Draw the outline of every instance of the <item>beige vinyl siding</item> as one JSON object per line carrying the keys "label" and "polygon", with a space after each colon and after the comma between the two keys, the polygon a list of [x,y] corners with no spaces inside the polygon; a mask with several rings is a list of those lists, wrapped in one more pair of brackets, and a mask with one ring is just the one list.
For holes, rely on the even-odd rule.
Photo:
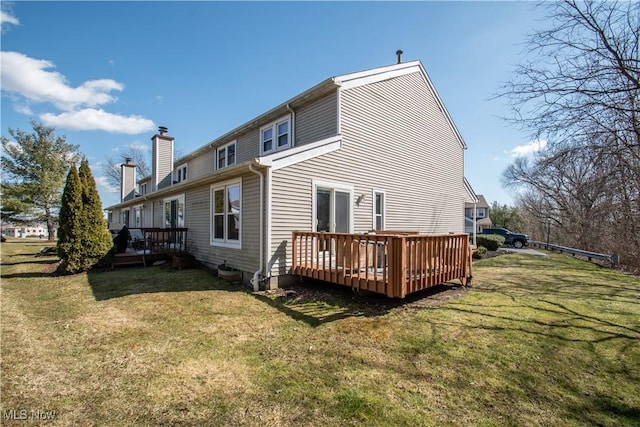
{"label": "beige vinyl siding", "polygon": [[142,215],[142,227],[153,227],[153,210],[154,208],[153,203],[154,202],[148,201],[143,204]]}
{"label": "beige vinyl siding", "polygon": [[337,134],[338,124],[338,110],[337,91],[315,101],[308,105],[299,108],[296,113],[295,145],[297,146],[306,144],[333,136]]}
{"label": "beige vinyl siding", "polygon": [[[272,251],[286,252],[287,262],[274,264],[272,275],[287,274],[290,263],[290,242],[292,230],[312,230],[314,226],[312,207],[312,179],[318,179],[354,186],[352,209],[354,232],[364,232],[372,229],[372,190],[385,191],[386,229],[418,230],[423,233],[463,232],[464,223],[463,148],[420,73],[413,73],[380,82],[345,90],[341,93],[341,103],[343,147],[339,150],[274,172],[272,180],[273,193],[272,210]],[[365,196],[358,207],[354,202],[361,194]],[[279,260],[286,256],[280,252]]]}
{"label": "beige vinyl siding", "polygon": [[126,166],[122,165],[121,168],[121,193],[122,201],[133,199],[135,196],[136,184],[135,186],[136,176],[136,168],[131,166]]}
{"label": "beige vinyl siding", "polygon": [[214,172],[215,156],[215,149],[210,150],[205,152],[192,159],[190,159],[188,163],[187,176],[187,180],[193,180],[206,175],[210,174]]}
{"label": "beige vinyl siding", "polygon": [[[336,135],[338,126],[337,109],[337,91],[312,102],[296,111],[296,127],[294,131],[296,140],[295,145],[302,145]],[[264,122],[236,137],[236,164],[256,158],[260,156],[260,128],[272,122]],[[199,165],[188,166],[194,169],[196,174],[189,177],[196,177],[207,171],[211,172],[215,166],[215,148],[221,147],[233,141],[233,139],[218,143],[211,151],[190,161]],[[288,117],[286,113],[281,117]]]}
{"label": "beige vinyl siding", "polygon": [[259,157],[260,153],[259,129],[257,126],[256,128],[243,134],[236,139],[236,164],[249,160],[253,158]]}
{"label": "beige vinyl siding", "polygon": [[252,274],[259,268],[259,180],[256,175],[246,175],[242,177],[241,232],[241,249],[235,249],[210,245],[210,231],[211,215],[210,211],[211,197],[211,186],[217,184],[215,183],[187,191],[185,195],[185,225],[188,229],[188,241],[189,249],[196,257],[200,261],[211,268],[215,268],[225,260],[234,267]]}
{"label": "beige vinyl siding", "polygon": [[160,228],[164,228],[164,207],[162,199],[157,199],[153,201],[153,223],[152,227]]}
{"label": "beige vinyl siding", "polygon": [[[142,196],[146,196],[150,194],[152,191],[152,179],[148,178],[141,181],[138,184],[138,191]],[[146,184],[146,193],[142,195],[141,189],[142,185],[143,185]]]}
{"label": "beige vinyl siding", "polygon": [[172,161],[173,157],[173,141],[157,136],[157,142],[154,146],[154,151],[153,155],[156,160],[156,164],[154,172],[154,180],[157,175],[158,181],[156,185],[156,189],[160,189],[172,185],[173,167]]}

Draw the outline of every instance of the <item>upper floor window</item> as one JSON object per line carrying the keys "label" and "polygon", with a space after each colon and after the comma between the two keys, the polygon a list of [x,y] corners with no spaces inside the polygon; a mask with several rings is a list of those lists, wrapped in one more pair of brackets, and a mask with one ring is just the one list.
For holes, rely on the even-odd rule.
{"label": "upper floor window", "polygon": [[147,183],[144,183],[139,185],[139,193],[140,195],[144,195],[147,194]]}
{"label": "upper floor window", "polygon": [[230,143],[218,148],[216,154],[216,167],[218,170],[235,164],[236,162],[236,142],[234,141]]}
{"label": "upper floor window", "polygon": [[261,128],[260,132],[261,152],[263,154],[287,148],[290,146],[290,122],[288,117],[270,124]]}
{"label": "upper floor window", "polygon": [[187,179],[187,165],[182,165],[175,170],[175,182],[179,182],[183,181]]}

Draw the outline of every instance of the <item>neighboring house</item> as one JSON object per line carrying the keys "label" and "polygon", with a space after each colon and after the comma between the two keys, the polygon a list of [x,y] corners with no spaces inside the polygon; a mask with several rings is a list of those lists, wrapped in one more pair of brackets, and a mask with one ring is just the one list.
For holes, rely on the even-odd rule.
{"label": "neighboring house", "polygon": [[20,238],[24,238],[28,237],[35,238],[48,238],[48,230],[45,225],[40,224],[36,224],[28,226],[16,226],[7,224],[2,226],[2,235]]}
{"label": "neighboring house", "polygon": [[215,268],[224,261],[243,272],[243,280],[261,288],[272,289],[297,279],[291,275],[291,240],[293,230],[362,233],[373,229],[414,230],[424,233],[461,233],[464,229],[464,205],[476,200],[463,175],[465,144],[420,62],[413,61],[330,78],[177,160],[173,158],[173,139],[163,126],[153,138],[152,175],[139,181],[136,192],[135,166],[129,162],[122,165],[122,203],[107,208],[111,230],[126,224],[130,227],[188,227],[188,250],[207,266]]}
{"label": "neighboring house", "polygon": [[477,234],[481,233],[484,228],[492,227],[493,224],[489,216],[490,207],[483,195],[477,195],[478,203],[466,202],[465,205],[465,233],[474,234],[474,223],[475,225],[475,233]]}

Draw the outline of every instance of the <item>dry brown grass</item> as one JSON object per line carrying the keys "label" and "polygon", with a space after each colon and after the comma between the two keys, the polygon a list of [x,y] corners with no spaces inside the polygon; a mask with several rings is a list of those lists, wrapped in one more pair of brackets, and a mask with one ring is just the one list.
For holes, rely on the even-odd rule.
{"label": "dry brown grass", "polygon": [[[217,279],[204,270],[175,271],[167,268],[130,268],[107,272],[53,278],[46,269],[56,258],[35,258],[39,245],[13,242],[2,244],[1,393],[2,425],[36,425],[30,410],[56,411],[55,425],[199,425],[280,426],[389,425],[634,425],[640,421],[640,280],[564,257],[539,258],[509,255],[477,263],[474,289],[446,288],[444,292],[417,295],[400,302],[380,297],[355,297],[346,291],[313,285],[284,292],[255,294]],[[7,419],[11,410],[28,410],[26,422]]]}

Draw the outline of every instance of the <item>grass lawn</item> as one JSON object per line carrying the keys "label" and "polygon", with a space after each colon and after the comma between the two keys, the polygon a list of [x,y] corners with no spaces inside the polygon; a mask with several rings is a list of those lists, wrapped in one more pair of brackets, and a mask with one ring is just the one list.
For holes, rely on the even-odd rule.
{"label": "grass lawn", "polygon": [[[562,255],[507,255],[476,262],[472,290],[445,288],[441,293],[422,293],[400,301],[374,296],[357,298],[342,288],[326,290],[316,284],[277,294],[256,294],[217,279],[205,270],[174,270],[159,267],[133,268],[56,278],[48,274],[55,257],[34,257],[43,244],[10,241],[1,245],[1,425],[39,425],[38,417],[55,415],[55,425],[403,426],[640,425],[640,280]],[[10,420],[25,415],[26,421]]]}

